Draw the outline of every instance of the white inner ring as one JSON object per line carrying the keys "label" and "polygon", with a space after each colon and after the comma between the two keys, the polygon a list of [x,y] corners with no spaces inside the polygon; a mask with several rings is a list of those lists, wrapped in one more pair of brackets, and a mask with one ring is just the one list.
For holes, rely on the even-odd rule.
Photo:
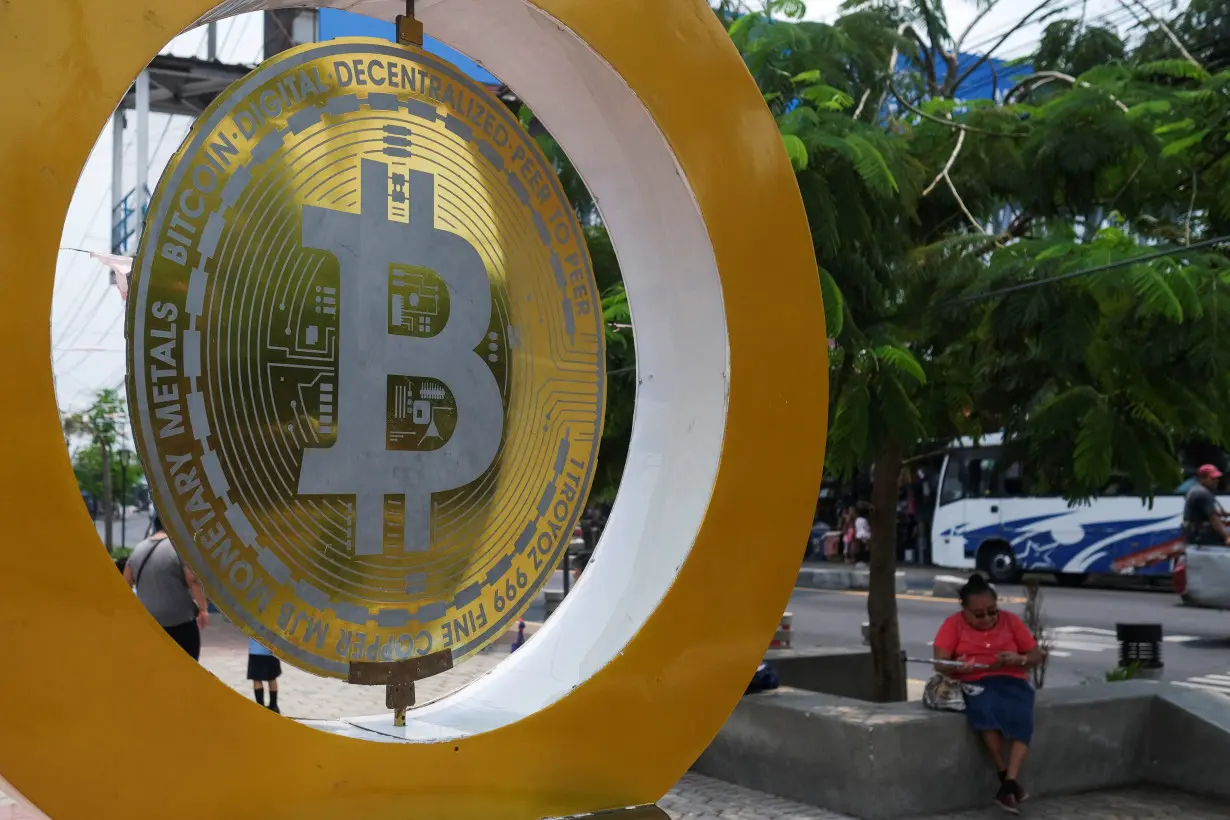
{"label": "white inner ring", "polygon": [[[713,492],[726,422],[729,356],[722,291],[712,247],[696,201],[665,138],[632,90],[605,61],[563,25],[521,0],[418,0],[416,11],[431,36],[472,57],[514,90],[568,153],[596,201],[617,252],[635,324],[638,386],[631,444],[621,486],[598,551],[556,614],[525,646],[487,674],[452,695],[409,712],[405,729],[393,728],[391,715],[350,719],[355,726],[417,742],[450,740],[497,729],[549,706],[592,677],[621,652],[661,602],[691,550]],[[405,9],[401,0],[336,0],[322,4],[390,21]],[[275,0],[226,2],[208,18],[286,5]]]}

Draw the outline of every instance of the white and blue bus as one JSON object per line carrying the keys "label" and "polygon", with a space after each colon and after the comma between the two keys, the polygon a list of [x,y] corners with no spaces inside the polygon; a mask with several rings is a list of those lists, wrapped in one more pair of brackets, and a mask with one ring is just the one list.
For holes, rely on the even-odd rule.
{"label": "white and blue bus", "polygon": [[[995,581],[1008,582],[1027,571],[1054,573],[1062,583],[1080,583],[1089,575],[1135,574],[1165,577],[1170,574],[1185,545],[1181,530],[1184,496],[1193,479],[1166,494],[1155,494],[1152,505],[1144,502],[1125,480],[1112,480],[1092,502],[1071,507],[1062,497],[1028,495],[1025,478],[1028,467],[1002,459],[1002,436],[997,434],[954,443],[946,452],[940,476],[931,534],[932,563],[942,567],[983,570]],[[1230,510],[1230,498],[1221,496],[1222,506]],[[1185,465],[1190,475],[1196,465]]]}

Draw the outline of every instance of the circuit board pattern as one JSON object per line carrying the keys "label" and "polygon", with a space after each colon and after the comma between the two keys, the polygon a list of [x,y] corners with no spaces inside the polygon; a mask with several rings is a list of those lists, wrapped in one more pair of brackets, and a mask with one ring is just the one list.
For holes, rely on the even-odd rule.
{"label": "circuit board pattern", "polygon": [[158,503],[182,552],[221,609],[285,660],[315,673],[344,678],[350,659],[394,659],[450,648],[458,662],[492,642],[523,609],[557,564],[590,488],[604,407],[604,337],[598,296],[580,229],[549,165],[527,133],[495,97],[434,56],[383,42],[353,39],[303,47],[279,55],[224,93],[202,118],[172,162],[154,197],[129,303],[130,394],[137,411],[138,440]]}

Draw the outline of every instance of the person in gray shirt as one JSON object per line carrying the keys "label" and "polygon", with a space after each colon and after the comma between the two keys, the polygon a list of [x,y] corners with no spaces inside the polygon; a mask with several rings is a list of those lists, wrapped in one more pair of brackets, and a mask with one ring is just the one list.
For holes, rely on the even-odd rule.
{"label": "person in gray shirt", "polygon": [[151,536],[136,546],[124,567],[124,580],[136,590],[137,597],[164,630],[195,660],[199,660],[202,631],[208,624],[208,609],[203,589],[191,569],[182,561],[166,533],[158,514],[153,512],[150,519]]}

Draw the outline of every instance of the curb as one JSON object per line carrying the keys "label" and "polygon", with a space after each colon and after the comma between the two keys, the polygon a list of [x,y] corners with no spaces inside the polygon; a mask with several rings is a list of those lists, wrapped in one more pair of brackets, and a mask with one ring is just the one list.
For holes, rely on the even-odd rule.
{"label": "curb", "polygon": [[[799,571],[796,586],[815,589],[854,590],[869,590],[870,571],[866,569],[820,569],[806,568]],[[895,589],[897,593],[903,594],[909,591],[905,572],[900,570],[895,573]]]}

